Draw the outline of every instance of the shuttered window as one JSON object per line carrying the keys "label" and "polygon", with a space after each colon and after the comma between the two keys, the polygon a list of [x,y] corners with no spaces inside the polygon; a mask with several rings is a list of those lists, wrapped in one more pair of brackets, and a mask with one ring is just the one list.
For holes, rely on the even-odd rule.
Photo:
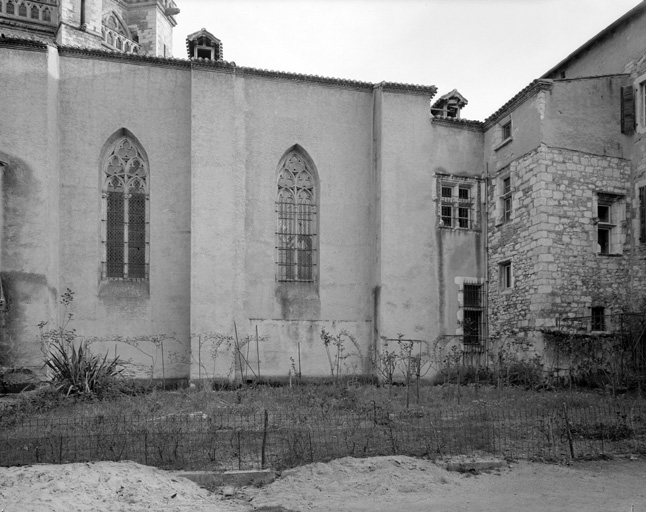
{"label": "shuttered window", "polygon": [[621,132],[627,135],[631,135],[634,133],[635,123],[635,104],[634,91],[632,86],[626,86],[621,88]]}

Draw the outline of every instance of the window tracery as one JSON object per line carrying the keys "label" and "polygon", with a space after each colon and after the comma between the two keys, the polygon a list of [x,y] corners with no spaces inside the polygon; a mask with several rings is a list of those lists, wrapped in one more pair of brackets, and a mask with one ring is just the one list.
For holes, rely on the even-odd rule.
{"label": "window tracery", "polygon": [[277,218],[277,282],[314,282],[316,278],[316,216],[317,212],[316,191],[316,178],[303,156],[293,150],[284,160],[278,171],[276,208]]}
{"label": "window tracery", "polygon": [[103,278],[144,279],[148,277],[148,166],[141,150],[129,137],[121,137],[111,148],[104,162],[103,173],[104,228],[103,233]]}

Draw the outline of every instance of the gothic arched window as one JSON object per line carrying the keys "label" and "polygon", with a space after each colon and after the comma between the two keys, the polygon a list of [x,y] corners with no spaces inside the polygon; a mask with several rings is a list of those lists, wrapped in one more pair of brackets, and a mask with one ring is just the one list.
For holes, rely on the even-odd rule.
{"label": "gothic arched window", "polygon": [[23,17],[27,17],[27,8],[25,4],[23,3],[19,5],[18,11],[18,15]]}
{"label": "gothic arched window", "polygon": [[37,6],[33,5],[30,11],[30,16],[33,20],[34,19],[38,20],[40,16],[40,12]]}
{"label": "gothic arched window", "polygon": [[277,282],[315,282],[317,278],[316,270],[317,232],[317,187],[315,170],[300,151],[292,150],[286,155],[278,169],[276,210],[277,226],[276,236],[277,256]]}
{"label": "gothic arched window", "polygon": [[102,176],[103,182],[103,266],[102,278],[143,279],[148,278],[148,218],[149,178],[148,165],[144,154],[137,144],[127,136],[123,136],[111,145],[104,160]]}
{"label": "gothic arched window", "polygon": [[6,5],[6,13],[9,14],[15,14],[14,2],[13,4],[12,0],[8,0],[7,4]]}

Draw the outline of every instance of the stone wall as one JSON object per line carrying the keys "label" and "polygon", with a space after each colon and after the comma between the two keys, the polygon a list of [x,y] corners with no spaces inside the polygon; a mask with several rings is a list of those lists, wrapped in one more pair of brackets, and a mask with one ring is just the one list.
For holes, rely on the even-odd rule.
{"label": "stone wall", "polygon": [[[488,190],[489,232],[489,281],[490,333],[494,335],[503,332],[525,331],[555,325],[558,316],[590,316],[590,308],[597,305],[617,311],[624,303],[630,245],[626,243],[629,227],[624,217],[615,219],[616,255],[600,255],[597,243],[597,198],[599,193],[617,194],[617,216],[621,216],[623,208],[630,208],[631,198],[629,193],[630,161],[620,158],[595,155],[541,145],[537,149],[514,161],[491,178]],[[502,177],[511,175],[512,195],[512,215],[509,221],[503,222],[500,202]],[[513,278],[512,287],[501,290],[500,263],[511,261]]]}

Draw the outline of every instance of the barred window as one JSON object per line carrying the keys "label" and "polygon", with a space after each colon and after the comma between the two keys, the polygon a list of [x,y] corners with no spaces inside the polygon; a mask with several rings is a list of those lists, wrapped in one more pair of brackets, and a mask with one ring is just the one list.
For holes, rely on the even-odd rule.
{"label": "barred window", "polygon": [[463,330],[463,340],[464,344],[471,345],[481,344],[486,331],[486,311],[485,313],[486,298],[484,285],[476,281],[472,282],[465,282],[463,286],[463,299],[462,303],[463,309],[463,320],[462,324]]}
{"label": "barred window", "polygon": [[314,173],[303,156],[297,151],[292,151],[287,156],[279,168],[278,175],[276,209],[277,224],[276,235],[277,265],[277,282],[316,282],[316,216],[317,212],[316,191],[316,179]]}
{"label": "barred window", "polygon": [[141,149],[128,137],[123,137],[111,146],[103,165],[103,254],[102,275],[103,279],[146,279],[148,275],[148,165]]}

